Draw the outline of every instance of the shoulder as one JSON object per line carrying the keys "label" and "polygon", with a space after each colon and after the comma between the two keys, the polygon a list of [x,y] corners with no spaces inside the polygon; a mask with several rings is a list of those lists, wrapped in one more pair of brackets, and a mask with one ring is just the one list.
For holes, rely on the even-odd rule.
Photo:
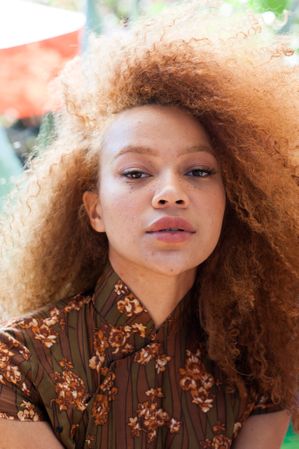
{"label": "shoulder", "polygon": [[[89,337],[84,327],[88,327],[93,320],[92,294],[80,294],[46,306],[25,316],[2,323],[0,330],[0,417],[8,419],[39,421],[45,418],[45,406],[49,410],[49,405],[53,400],[61,409],[59,401],[58,380],[64,388],[68,388],[68,383],[71,378],[73,390],[76,386],[86,393],[84,371],[79,362],[81,358],[81,350],[86,352],[89,346],[85,344]],[[89,312],[89,319],[85,318]]]}
{"label": "shoulder", "polygon": [[267,449],[278,449],[280,448],[290,422],[290,413],[286,410],[280,410],[280,411],[259,415],[252,415],[245,421],[239,434],[233,445],[233,449],[250,449],[254,447],[256,449],[263,449],[267,446]]}
{"label": "shoulder", "polygon": [[8,342],[14,347],[19,348],[21,344],[32,346],[31,344],[38,343],[47,348],[51,348],[56,342],[58,337],[69,323],[73,315],[77,315],[84,314],[84,310],[92,303],[93,297],[93,291],[81,293],[45,306],[24,316],[11,319],[0,324],[0,342]]}

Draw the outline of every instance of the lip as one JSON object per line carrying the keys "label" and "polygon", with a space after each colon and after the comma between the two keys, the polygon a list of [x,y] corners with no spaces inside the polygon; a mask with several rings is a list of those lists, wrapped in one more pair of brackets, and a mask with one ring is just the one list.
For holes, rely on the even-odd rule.
{"label": "lip", "polygon": [[[163,217],[153,222],[149,227],[146,232],[149,233],[154,233],[162,231],[166,230],[164,229],[175,228],[179,229],[181,230],[177,232],[179,233],[183,233],[182,231],[186,232],[187,233],[194,233],[196,232],[192,225],[188,221],[184,219],[179,217],[175,217],[167,216],[168,217]],[[174,233],[173,230],[172,233]]]}

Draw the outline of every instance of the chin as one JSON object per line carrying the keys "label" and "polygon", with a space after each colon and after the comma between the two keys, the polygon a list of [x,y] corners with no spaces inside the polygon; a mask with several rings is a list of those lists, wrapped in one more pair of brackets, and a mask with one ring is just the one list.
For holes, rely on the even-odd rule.
{"label": "chin", "polygon": [[181,263],[177,263],[177,261],[175,261],[175,255],[170,262],[168,259],[168,261],[163,263],[162,261],[158,264],[154,264],[150,267],[151,266],[147,266],[146,268],[151,269],[156,272],[162,275],[169,276],[177,276],[187,271],[195,269],[198,265],[197,263],[191,264],[193,263]]}

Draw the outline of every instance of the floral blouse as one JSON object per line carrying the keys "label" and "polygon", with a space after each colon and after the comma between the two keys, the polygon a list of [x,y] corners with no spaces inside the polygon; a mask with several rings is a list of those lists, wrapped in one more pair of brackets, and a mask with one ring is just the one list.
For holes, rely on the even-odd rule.
{"label": "floral blouse", "polygon": [[190,290],[163,324],[157,330],[150,315],[141,302],[113,270],[108,262],[93,291],[83,293],[47,306],[25,317],[6,324],[0,333],[0,418],[24,421],[48,421],[58,439],[66,449],[88,449],[165,449],[225,449],[230,448],[244,421],[250,414],[275,411],[280,408],[262,398],[255,404],[244,398],[240,398],[237,390],[228,387],[223,374],[207,356],[194,310],[196,302],[194,288]]}

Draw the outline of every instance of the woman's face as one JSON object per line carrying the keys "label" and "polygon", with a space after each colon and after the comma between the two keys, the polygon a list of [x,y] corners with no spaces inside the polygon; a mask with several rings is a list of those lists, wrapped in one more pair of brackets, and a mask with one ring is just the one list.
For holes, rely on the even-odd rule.
{"label": "woman's face", "polygon": [[181,109],[175,107],[147,105],[120,112],[105,133],[103,146],[100,157],[99,190],[98,195],[86,192],[83,197],[93,228],[100,232],[106,232],[109,243],[109,257],[112,264],[126,268],[149,270],[166,275],[178,275],[199,265],[212,253],[219,239],[225,208],[225,192],[218,163],[208,137],[203,128],[193,116]]}

